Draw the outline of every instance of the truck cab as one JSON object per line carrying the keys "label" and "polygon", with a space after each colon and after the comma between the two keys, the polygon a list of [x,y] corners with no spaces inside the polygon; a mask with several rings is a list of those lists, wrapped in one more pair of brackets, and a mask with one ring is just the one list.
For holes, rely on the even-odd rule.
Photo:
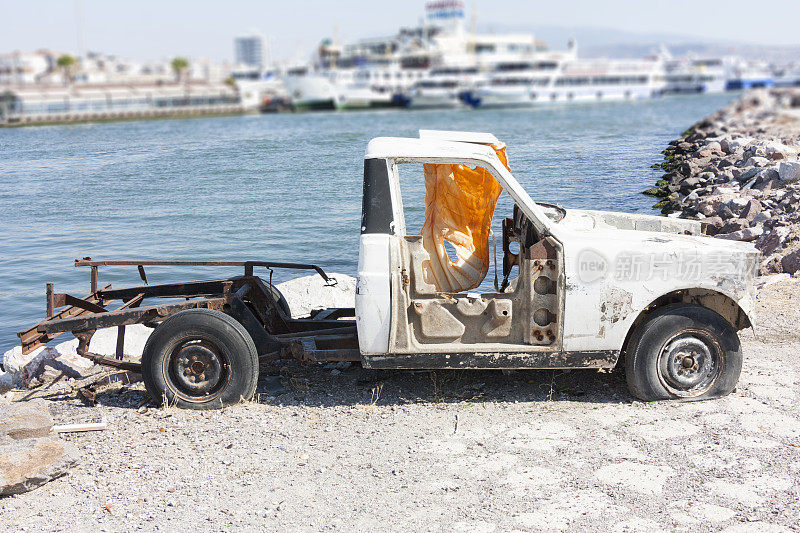
{"label": "truck cab", "polygon": [[[375,138],[368,145],[365,156],[363,204],[355,307],[359,349],[364,366],[374,368],[493,368],[510,369],[613,368],[624,353],[630,388],[641,399],[704,398],[727,394],[737,380],[742,356],[736,331],[750,326],[754,294],[753,281],[759,254],[751,244],[702,237],[700,222],[642,215],[575,210],[535,202],[510,173],[502,143],[489,133],[421,131],[419,138]],[[496,284],[492,292],[475,292],[487,270],[489,243],[489,229],[461,223],[471,217],[485,226],[487,217],[474,216],[476,198],[487,196],[491,180],[513,201],[513,211],[502,221],[502,285]],[[425,223],[421,234],[410,234],[406,225],[399,177],[407,166],[422,165],[425,170]]]}

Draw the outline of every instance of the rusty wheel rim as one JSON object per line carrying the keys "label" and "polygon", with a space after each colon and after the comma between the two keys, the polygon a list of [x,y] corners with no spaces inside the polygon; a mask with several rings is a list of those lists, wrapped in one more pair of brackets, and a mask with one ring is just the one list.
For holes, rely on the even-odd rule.
{"label": "rusty wheel rim", "polygon": [[672,394],[678,397],[693,397],[701,395],[708,391],[716,382],[722,372],[724,362],[719,344],[706,332],[699,330],[684,330],[674,335],[664,343],[658,358],[658,371],[659,379],[664,387]]}
{"label": "rusty wheel rim", "polygon": [[179,396],[188,401],[204,402],[219,396],[230,378],[229,364],[224,352],[214,343],[205,339],[193,338],[176,343],[170,351],[166,370]]}

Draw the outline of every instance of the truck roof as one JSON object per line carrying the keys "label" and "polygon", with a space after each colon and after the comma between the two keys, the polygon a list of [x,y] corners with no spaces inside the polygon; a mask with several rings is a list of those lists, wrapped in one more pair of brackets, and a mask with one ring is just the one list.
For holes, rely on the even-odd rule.
{"label": "truck roof", "polygon": [[494,135],[487,133],[431,130],[420,130],[420,138],[382,137],[372,139],[366,148],[365,159],[382,158],[409,159],[434,163],[445,162],[449,159],[456,160],[473,160],[477,163],[492,167],[495,178],[528,218],[533,221],[539,230],[547,233],[551,232],[546,216],[500,160],[491,144],[501,143]]}
{"label": "truck roof", "polygon": [[376,158],[460,158],[497,159],[494,151],[489,145],[499,143],[498,139],[490,133],[462,132],[430,130],[420,130],[420,138],[384,137],[378,137],[371,140],[368,145],[365,155],[365,159]]}

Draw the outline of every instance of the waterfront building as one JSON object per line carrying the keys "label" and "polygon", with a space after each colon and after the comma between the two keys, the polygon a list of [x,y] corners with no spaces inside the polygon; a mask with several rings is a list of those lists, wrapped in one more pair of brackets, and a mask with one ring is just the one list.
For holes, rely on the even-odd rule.
{"label": "waterfront building", "polygon": [[56,54],[49,51],[42,50],[34,52],[15,52],[4,54],[0,54],[0,85],[25,84],[37,83],[44,76],[55,68]]}
{"label": "waterfront building", "polygon": [[264,70],[268,64],[268,54],[266,38],[262,35],[254,32],[251,34],[235,38],[234,43],[235,63],[260,70]]}

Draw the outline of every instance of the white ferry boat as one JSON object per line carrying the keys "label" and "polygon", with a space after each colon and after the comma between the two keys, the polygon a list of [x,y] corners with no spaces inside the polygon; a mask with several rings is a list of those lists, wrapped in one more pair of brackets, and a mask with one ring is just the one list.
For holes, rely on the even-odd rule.
{"label": "white ferry boat", "polygon": [[566,62],[557,73],[552,88],[537,88],[535,92],[537,101],[582,102],[650,99],[661,95],[664,87],[663,64],[657,56],[638,60],[578,60]]}
{"label": "white ferry boat", "polygon": [[536,88],[553,89],[555,80],[555,73],[560,67],[561,62],[556,60],[543,61],[504,63],[498,64],[493,72],[478,84],[472,91],[468,99],[474,107],[510,107],[531,106],[536,103]]}
{"label": "white ferry boat", "polygon": [[352,44],[340,45],[333,40],[322,41],[313,65],[287,71],[285,83],[289,95],[298,109],[348,109],[381,107],[401,104],[411,108],[456,108],[468,105],[475,107],[530,106],[556,102],[587,102],[646,99],[661,95],[666,85],[663,59],[654,57],[637,60],[599,60],[577,59],[577,47],[573,40],[567,50],[552,52],[531,34],[478,34],[464,29],[464,10],[462,0],[435,0],[426,4],[426,17],[420,25],[402,29],[391,37],[360,40]]}
{"label": "white ferry boat", "polygon": [[571,40],[567,52],[560,55],[552,54],[546,59],[524,63],[498,65],[494,72],[474,90],[472,99],[473,105],[481,107],[519,107],[541,105],[552,103],[591,102],[647,99],[659,96],[664,89],[663,63],[658,57],[652,57],[639,60],[577,59],[577,46]]}
{"label": "white ferry boat", "polygon": [[687,57],[676,59],[669,57],[668,53],[662,52],[664,56],[665,83],[664,92],[672,94],[689,93],[717,93],[724,92],[726,83],[726,68],[723,60],[718,58],[708,58],[704,59]]}
{"label": "white ferry boat", "polygon": [[534,58],[545,50],[546,46],[529,33],[492,35],[464,31],[464,4],[459,0],[438,0],[427,3],[425,20],[418,26],[403,28],[394,36],[361,40],[351,44],[341,45],[334,40],[325,40],[319,46],[313,66],[287,71],[286,87],[297,108],[363,108],[402,104],[412,108],[459,107],[465,105],[460,96],[467,94],[500,62],[522,61]]}
{"label": "white ferry boat", "polygon": [[317,50],[313,64],[300,69],[289,70],[286,74],[286,86],[297,108],[320,108],[352,109],[382,107],[402,104],[402,100],[396,97],[406,91],[429,71],[435,53],[431,41],[433,35],[442,31],[441,27],[429,23],[413,28],[402,28],[395,36],[360,40],[350,44],[342,45],[331,39],[324,40]]}
{"label": "white ferry boat", "polygon": [[725,91],[733,91],[774,87],[774,82],[773,75],[765,64],[753,61],[749,61],[739,58],[730,58],[726,65],[726,80]]}
{"label": "white ferry boat", "polygon": [[442,108],[457,108],[466,107],[469,102],[469,89],[474,86],[480,73],[478,67],[442,67],[432,69],[425,77],[416,82],[412,86],[403,96],[404,103],[406,107],[418,109]]}
{"label": "white ferry boat", "polygon": [[[473,92],[499,64],[529,62],[547,53],[545,43],[536,40],[532,33],[501,34],[479,34],[474,31],[475,22],[471,31],[464,31],[462,2],[434,2],[427,6],[427,19],[431,25],[439,23],[439,31],[433,34],[430,39],[431,61],[435,66],[405,94],[407,105],[412,108],[449,107],[460,107],[474,103],[471,99]],[[448,12],[453,16],[443,17],[449,22],[445,25],[441,23],[442,17],[438,11],[452,5],[457,7]]]}
{"label": "white ferry boat", "polygon": [[287,68],[282,76],[282,80],[293,106],[297,110],[315,110],[334,109],[336,100],[336,90],[326,77],[316,72],[309,66]]}

